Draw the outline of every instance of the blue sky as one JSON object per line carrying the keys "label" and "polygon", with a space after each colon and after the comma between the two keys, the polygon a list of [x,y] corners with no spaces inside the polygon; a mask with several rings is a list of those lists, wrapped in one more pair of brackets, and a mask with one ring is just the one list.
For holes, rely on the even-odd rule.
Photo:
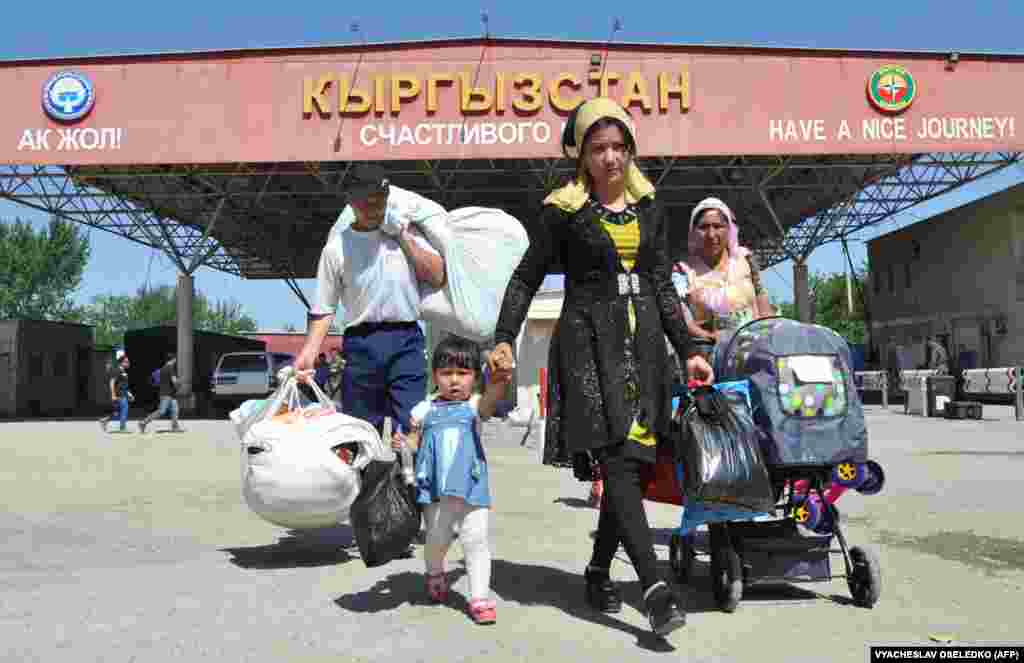
{"label": "blue sky", "polygon": [[[1024,23],[1024,4],[1018,0],[961,2],[945,0],[862,0],[858,2],[768,2],[737,0],[729,3],[553,2],[333,3],[269,3],[183,0],[160,4],[118,0],[95,0],[91,2],[5,3],[3,24],[0,28],[0,59],[13,59],[161,51],[180,51],[346,43],[354,40],[348,26],[357,19],[368,42],[481,35],[480,10],[486,9],[493,36],[606,40],[616,16],[623,22],[615,41],[784,46],[854,49],[881,49],[1024,53],[1020,30]],[[104,232],[92,230],[93,256],[76,299],[85,303],[98,294],[128,294],[145,283],[174,283],[177,275],[169,260],[152,250]],[[246,281],[201,267],[196,276],[196,287],[215,299],[237,299],[263,328],[280,328],[289,323],[304,327],[304,308],[282,282]],[[1017,166],[926,205],[919,206],[857,237],[851,245],[855,264],[861,264],[866,250],[862,241],[1024,180],[1024,167]],[[764,280],[774,297],[792,299],[792,265],[785,263],[767,272]],[[838,244],[816,250],[810,261],[811,270],[843,271],[843,259]],[[18,216],[40,222],[46,219],[19,206],[0,200],[0,218],[9,219]],[[302,281],[303,290],[312,297],[313,282]]]}

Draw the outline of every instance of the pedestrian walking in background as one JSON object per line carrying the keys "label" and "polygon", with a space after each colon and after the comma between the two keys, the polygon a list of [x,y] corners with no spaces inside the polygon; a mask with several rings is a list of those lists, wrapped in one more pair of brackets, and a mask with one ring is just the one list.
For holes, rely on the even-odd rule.
{"label": "pedestrian walking in background", "polygon": [[178,379],[176,372],[177,364],[175,355],[171,353],[165,363],[159,370],[159,403],[158,408],[139,423],[139,433],[145,433],[147,426],[155,419],[165,416],[171,418],[171,432],[184,432],[179,423],[178,417],[179,411],[179,405],[177,401]]}

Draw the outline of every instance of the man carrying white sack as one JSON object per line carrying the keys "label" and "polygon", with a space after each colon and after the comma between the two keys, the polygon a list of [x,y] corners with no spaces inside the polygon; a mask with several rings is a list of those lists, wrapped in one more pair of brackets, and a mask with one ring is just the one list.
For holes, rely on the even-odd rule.
{"label": "man carrying white sack", "polygon": [[306,342],[295,365],[299,371],[311,370],[333,320],[340,300],[347,318],[343,346],[345,365],[340,391],[343,413],[367,421],[380,431],[385,417],[391,417],[407,432],[411,409],[426,397],[427,378],[424,335],[418,323],[422,284],[438,290],[445,285],[445,262],[413,224],[448,213],[437,203],[389,184],[386,170],[370,164],[354,166],[347,192],[349,203],[341,217],[354,216],[350,225],[331,232],[319,260],[316,301],[310,315]]}

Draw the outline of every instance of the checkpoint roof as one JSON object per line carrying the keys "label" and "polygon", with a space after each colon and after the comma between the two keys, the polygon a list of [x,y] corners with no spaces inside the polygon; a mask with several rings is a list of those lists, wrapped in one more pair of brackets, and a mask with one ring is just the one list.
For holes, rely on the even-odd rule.
{"label": "checkpoint roof", "polygon": [[[201,264],[247,278],[312,278],[327,234],[344,205],[346,176],[353,162],[370,160],[389,170],[393,184],[431,197],[450,209],[473,205],[498,207],[525,221],[535,218],[545,193],[574,175],[574,164],[555,155],[550,146],[532,154],[443,154],[382,152],[380,147],[347,153],[346,158],[201,160],[195,162],[106,163],[90,157],[74,162],[0,165],[0,196],[169,251],[183,269]],[[669,250],[673,258],[683,257],[690,209],[705,196],[721,197],[735,210],[741,229],[741,242],[758,252],[763,265],[770,266],[874,224],[898,212],[1020,160],[1020,152],[986,141],[969,151],[948,148],[913,152],[889,142],[872,149],[859,144],[847,154],[833,147],[817,154],[813,146],[778,147],[776,154],[759,146],[747,153],[703,148],[688,155],[645,142],[642,128],[639,165],[657,185],[659,199],[673,219]],[[458,53],[468,61],[469,49],[505,49],[502,53],[529,52],[534,61],[544,60],[536,49],[550,49],[552,53],[610,53],[612,63],[635,58],[649,69],[659,53],[692,59],[690,66],[751,66],[760,59],[817,67],[848,67],[862,57],[870,70],[876,61],[912,62],[920,69],[943,67],[947,53],[792,49],[728,46],[572,42],[560,40],[473,38],[377,44],[69,58],[59,60],[0,62],[0,69],[67,66],[167,66],[182,62],[239,69],[249,61],[309,67],[307,61],[328,62],[372,55],[380,68],[390,61],[442,62]],[[726,100],[695,95],[694,110],[726,103],[722,123],[738,123],[734,133],[743,133],[743,120],[762,122],[758,109],[731,108]],[[959,67],[1001,67],[1024,71],[1024,56],[959,53]],[[848,87],[864,113],[864,79],[856,78]],[[695,129],[673,129],[673,144],[694,140]],[[323,134],[340,123],[309,125]],[[691,111],[681,122],[702,118]]]}

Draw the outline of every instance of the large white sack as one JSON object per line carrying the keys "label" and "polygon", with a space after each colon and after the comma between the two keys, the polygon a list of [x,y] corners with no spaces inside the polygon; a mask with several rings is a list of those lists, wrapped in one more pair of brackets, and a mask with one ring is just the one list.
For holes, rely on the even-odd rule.
{"label": "large white sack", "polygon": [[236,409],[229,413],[229,418],[234,425],[236,434],[240,440],[244,440],[246,434],[250,427],[259,420],[265,409],[270,405],[271,399],[254,399],[245,401]]}
{"label": "large white sack", "polygon": [[[360,490],[359,471],[371,460],[394,460],[394,454],[381,440],[376,430],[367,422],[334,411],[325,395],[314,385],[320,402],[304,407],[297,405],[295,378],[290,378],[270,400],[271,405],[262,409],[262,417],[247,429],[242,445],[242,493],[249,508],[269,522],[292,529],[308,529],[334,526],[347,520],[350,507]],[[359,452],[351,465],[341,460],[332,448],[345,442],[359,445]],[[274,415],[282,410],[282,404],[287,413]]]}
{"label": "large white sack", "polygon": [[428,240],[444,257],[446,269],[446,283],[440,290],[426,286],[421,288],[420,317],[440,329],[477,342],[485,342],[493,336],[505,291],[512,274],[519,264],[529,245],[527,233],[517,219],[498,209],[467,207],[451,211],[447,217],[433,216],[416,222]]}

